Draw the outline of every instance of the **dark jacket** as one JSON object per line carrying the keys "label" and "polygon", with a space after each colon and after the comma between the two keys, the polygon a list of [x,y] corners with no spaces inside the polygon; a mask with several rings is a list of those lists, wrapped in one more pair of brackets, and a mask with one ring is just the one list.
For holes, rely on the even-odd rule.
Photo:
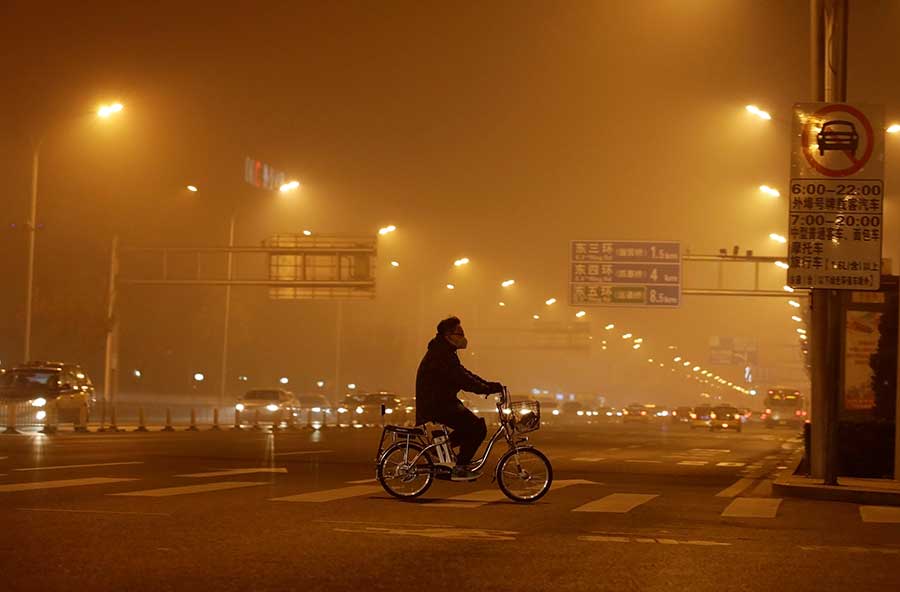
{"label": "dark jacket", "polygon": [[416,380],[416,423],[421,424],[430,420],[436,420],[442,415],[453,410],[461,404],[456,397],[460,390],[484,395],[500,392],[502,384],[486,381],[468,370],[461,364],[455,348],[442,336],[437,336],[429,342],[427,351],[418,368]]}

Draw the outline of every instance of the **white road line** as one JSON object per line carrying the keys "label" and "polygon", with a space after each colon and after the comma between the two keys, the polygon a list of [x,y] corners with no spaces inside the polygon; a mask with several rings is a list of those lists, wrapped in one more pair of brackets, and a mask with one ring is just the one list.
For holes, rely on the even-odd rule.
{"label": "white road line", "polygon": [[589,502],[571,511],[578,512],[626,513],[639,506],[652,500],[659,496],[655,494],[620,493],[614,493],[600,499]]}
{"label": "white road line", "polygon": [[742,462],[720,462],[715,465],[715,466],[720,467],[742,467],[746,465],[746,463]]}
{"label": "white road line", "polygon": [[885,523],[900,524],[900,507],[880,506],[860,506],[859,510],[862,521],[869,523]]}
{"label": "white road line", "polygon": [[690,449],[690,452],[703,453],[713,454],[720,453],[729,453],[732,451],[729,449],[717,449],[699,448]]}
{"label": "white road line", "polygon": [[705,540],[681,540],[666,538],[632,537],[626,536],[596,534],[588,535],[578,536],[576,540],[590,542],[640,543],[644,544],[651,543],[670,545],[718,546],[731,546],[731,543]]}
{"label": "white road line", "polygon": [[106,463],[84,464],[65,465],[53,466],[45,466],[13,469],[15,471],[36,471],[49,470],[66,469],[81,468],[102,467],[126,465],[131,465],[144,464],[143,461],[130,461],[126,462],[114,462]]}
{"label": "white road line", "polygon": [[302,451],[286,452],[274,453],[274,456],[304,455],[319,454],[329,453],[334,452],[331,450],[316,450],[312,451]]}
{"label": "white road line", "polygon": [[605,460],[604,458],[598,457],[576,457],[571,459],[572,461],[581,462],[597,462]]}
{"label": "white road line", "polygon": [[369,478],[371,479],[365,479],[350,481],[349,481],[345,483],[352,484],[362,484],[373,483],[377,482],[377,479],[373,478]]}
{"label": "white road line", "polygon": [[256,468],[234,469],[225,469],[216,471],[188,474],[176,475],[176,477],[196,478],[215,477],[229,476],[247,474],[272,473],[288,473],[287,468],[281,467],[274,468]]}
{"label": "white road line", "polygon": [[78,513],[101,514],[124,515],[155,516],[168,517],[172,514],[164,513],[132,512],[122,511],[92,510],[71,509],[57,508],[16,508],[17,510],[24,511],[47,512]]}
{"label": "white road line", "polygon": [[800,546],[799,549],[806,551],[832,551],[844,554],[849,553],[874,553],[895,555],[900,554],[900,549],[892,548],[866,547],[860,546]]}
{"label": "white road line", "polygon": [[356,485],[355,486],[326,490],[318,491],[275,498],[271,498],[270,501],[305,502],[320,503],[327,502],[354,497],[367,496],[383,490],[380,485]]}
{"label": "white road line", "polygon": [[8,484],[0,485],[0,492],[13,492],[39,490],[79,486],[106,484],[121,482],[134,481],[138,479],[130,478],[116,478],[94,477],[95,478],[72,479]]}
{"label": "white road line", "polygon": [[635,463],[656,464],[660,464],[663,462],[659,460],[650,460],[632,459],[628,459],[624,461],[627,463]]}
{"label": "white road line", "polygon": [[717,497],[726,497],[730,498],[735,497],[751,486],[755,480],[750,478],[741,478],[730,486],[716,494]]}
{"label": "white road line", "polygon": [[684,460],[677,463],[678,465],[689,466],[704,466],[710,463],[707,461],[700,461],[688,460]]}
{"label": "white road line", "polygon": [[[473,492],[449,498],[445,501],[423,504],[423,507],[479,508],[490,503],[504,501],[508,499],[499,489],[492,488]],[[551,485],[551,490],[554,492],[566,487],[577,485],[589,484],[594,485],[602,485],[602,483],[580,479],[572,479],[568,480],[555,480]]]}
{"label": "white road line", "polygon": [[722,517],[741,518],[775,518],[782,499],[778,498],[737,498],[730,503],[721,514]]}
{"label": "white road line", "polygon": [[153,489],[111,494],[107,495],[117,496],[160,497],[202,493],[263,485],[268,484],[264,482],[239,481],[241,482],[219,482],[188,486],[173,487]]}

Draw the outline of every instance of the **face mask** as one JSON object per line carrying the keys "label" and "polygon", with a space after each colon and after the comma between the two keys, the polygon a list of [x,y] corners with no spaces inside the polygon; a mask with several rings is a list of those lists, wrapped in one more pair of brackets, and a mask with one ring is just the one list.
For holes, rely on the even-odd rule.
{"label": "face mask", "polygon": [[447,336],[448,341],[457,349],[466,349],[468,342],[465,336],[451,334]]}

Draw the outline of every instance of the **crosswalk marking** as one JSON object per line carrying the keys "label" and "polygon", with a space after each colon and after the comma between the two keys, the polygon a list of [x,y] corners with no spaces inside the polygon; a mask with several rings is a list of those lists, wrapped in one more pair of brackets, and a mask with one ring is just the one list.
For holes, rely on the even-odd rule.
{"label": "crosswalk marking", "polygon": [[334,452],[331,450],[308,450],[306,451],[280,452],[274,453],[274,456],[304,455],[321,454]]}
{"label": "crosswalk marking", "polygon": [[710,463],[707,461],[700,461],[688,460],[684,460],[677,463],[678,465],[689,466],[704,466]]}
{"label": "crosswalk marking", "polygon": [[230,482],[226,481],[188,486],[171,487],[110,494],[107,495],[119,496],[160,497],[202,493],[256,486],[267,484],[266,482],[254,482],[250,481]]}
{"label": "crosswalk marking", "polygon": [[900,524],[900,507],[880,506],[860,506],[859,510],[862,521],[869,523],[887,523]]}
{"label": "crosswalk marking", "polygon": [[443,507],[466,508],[475,508],[480,507],[489,503],[503,500],[506,497],[499,489],[493,488],[491,489],[481,490],[449,498],[447,501],[438,502],[424,505],[424,507]]}
{"label": "crosswalk marking", "polygon": [[720,467],[741,467],[745,466],[746,463],[742,462],[720,462],[715,465],[715,466]]}
{"label": "crosswalk marking", "polygon": [[656,464],[660,464],[663,462],[659,460],[632,459],[629,459],[624,462],[629,463],[637,463]]}
{"label": "crosswalk marking", "polygon": [[83,464],[64,465],[54,466],[44,466],[24,468],[18,468],[12,470],[21,472],[26,471],[41,471],[46,470],[69,469],[80,468],[103,467],[126,465],[130,465],[145,464],[141,461],[128,461],[126,462],[113,462],[105,463]]}
{"label": "crosswalk marking", "polygon": [[271,498],[270,501],[305,502],[321,503],[354,497],[366,496],[383,490],[380,485],[356,485],[354,486],[311,492],[275,498]]}
{"label": "crosswalk marking", "polygon": [[722,517],[743,518],[775,518],[782,499],[778,498],[737,498],[730,503],[721,514]]}
{"label": "crosswalk marking", "polygon": [[95,485],[131,481],[138,480],[131,478],[116,478],[94,477],[95,478],[72,479],[8,484],[0,485],[0,492],[13,492],[39,490],[78,486]]}
{"label": "crosswalk marking", "polygon": [[349,484],[361,484],[374,483],[378,480],[374,478],[368,478],[370,479],[365,479],[350,481],[346,482]]}
{"label": "crosswalk marking", "polygon": [[233,469],[226,469],[215,471],[188,474],[176,475],[176,477],[195,478],[218,477],[247,474],[270,473],[288,473],[287,468],[280,467],[274,468],[255,468]]}
{"label": "crosswalk marking", "polygon": [[592,501],[576,508],[572,511],[579,512],[625,513],[626,513],[639,506],[652,500],[659,496],[655,494],[621,493],[614,493],[597,500]]}
{"label": "crosswalk marking", "polygon": [[573,461],[582,462],[597,462],[605,460],[604,458],[600,457],[576,457],[572,459]]}
{"label": "crosswalk marking", "polygon": [[750,478],[741,478],[733,484],[725,489],[724,489],[716,494],[717,497],[735,497],[752,485],[755,480]]}

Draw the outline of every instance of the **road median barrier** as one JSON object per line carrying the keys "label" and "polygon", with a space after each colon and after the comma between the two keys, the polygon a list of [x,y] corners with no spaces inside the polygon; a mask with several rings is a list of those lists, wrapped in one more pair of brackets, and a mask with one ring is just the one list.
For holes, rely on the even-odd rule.
{"label": "road median barrier", "polygon": [[234,417],[234,421],[233,425],[231,429],[233,431],[237,430],[238,431],[242,431],[241,422],[241,412],[239,409],[235,409]]}
{"label": "road median barrier", "polygon": [[13,435],[22,433],[17,430],[16,414],[17,416],[16,404],[12,402],[7,403],[6,423],[6,427],[3,433]]}
{"label": "road median barrier", "polygon": [[198,426],[197,428],[196,411],[193,407],[190,410],[190,422],[189,427],[184,431],[199,431]]}
{"label": "road median barrier", "polygon": [[213,431],[217,431],[221,430],[219,423],[219,410],[217,407],[213,409],[213,424],[210,429]]}
{"label": "road median barrier", "polygon": [[74,430],[77,433],[88,433],[88,420],[87,405],[82,404],[79,409],[78,418]]}
{"label": "road median barrier", "polygon": [[137,432],[148,432],[146,425],[144,408],[141,406],[138,411],[138,427],[134,430]]}
{"label": "road median barrier", "polygon": [[173,426],[172,421],[171,409],[167,407],[166,410],[166,422],[164,426],[161,431],[166,432],[173,432],[175,431]]}
{"label": "road median barrier", "polygon": [[44,413],[43,422],[44,422],[40,433],[51,435],[57,433],[58,411],[58,405],[57,401],[52,401],[47,404],[45,409],[43,409]]}

